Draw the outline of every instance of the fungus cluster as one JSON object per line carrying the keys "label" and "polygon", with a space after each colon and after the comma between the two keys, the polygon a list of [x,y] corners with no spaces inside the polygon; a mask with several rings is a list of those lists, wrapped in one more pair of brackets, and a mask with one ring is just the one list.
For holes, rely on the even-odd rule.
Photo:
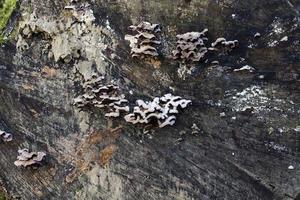
{"label": "fungus cluster", "polygon": [[176,36],[177,38],[177,45],[176,50],[172,51],[173,57],[173,59],[178,60],[189,63],[190,62],[198,62],[204,59],[205,55],[208,51],[207,47],[205,47],[205,45],[204,41],[208,40],[205,36],[209,29],[205,29],[201,32],[190,32]]}
{"label": "fungus cluster", "polygon": [[110,111],[104,116],[111,117],[119,117],[122,111],[123,112],[129,112],[129,107],[126,105],[128,102],[123,94],[122,95],[118,86],[112,82],[111,84],[105,85],[103,83],[104,77],[98,77],[94,75],[93,75],[91,79],[84,81],[82,85],[84,94],[74,99],[74,105],[78,107],[94,106],[95,107],[102,108],[106,108]]}
{"label": "fungus cluster", "polygon": [[230,51],[238,45],[238,41],[236,40],[232,41],[228,41],[224,38],[219,38],[208,47],[205,43],[208,39],[206,36],[208,29],[205,29],[201,32],[189,32],[182,34],[177,35],[177,41],[176,50],[173,51],[172,54],[174,60],[178,60],[184,63],[193,63],[203,61],[207,62],[206,56],[208,52],[215,52],[219,51],[228,52]]}
{"label": "fungus cluster", "polygon": [[161,30],[159,24],[152,24],[148,22],[142,22],[136,26],[133,25],[128,28],[133,32],[134,35],[125,35],[125,40],[127,40],[130,42],[131,52],[132,57],[137,57],[141,58],[150,57],[154,57],[158,56],[158,52],[155,46],[162,44],[157,34],[161,32]]}
{"label": "fungus cluster", "polygon": [[124,117],[126,121],[135,124],[157,124],[160,129],[168,125],[174,125],[176,120],[175,114],[177,114],[179,108],[183,109],[187,107],[192,102],[189,100],[185,100],[178,96],[174,96],[171,94],[166,94],[165,96],[159,97],[154,98],[153,101],[147,102],[141,100],[137,100],[137,106],[134,107],[133,112],[129,114]]}
{"label": "fungus cluster", "polygon": [[21,166],[28,167],[26,166],[40,165],[43,159],[46,155],[46,153],[42,152],[29,152],[29,150],[27,149],[21,149],[23,150],[18,150],[19,155],[14,163],[14,165],[19,166],[17,167]]}
{"label": "fungus cluster", "polygon": [[12,141],[12,134],[10,133],[6,133],[8,132],[2,131],[0,129],[0,137],[4,142],[8,142]]}
{"label": "fungus cluster", "polygon": [[150,124],[157,125],[162,128],[168,125],[174,125],[176,120],[175,114],[179,114],[179,109],[183,109],[187,107],[191,102],[190,100],[186,100],[178,96],[174,96],[171,94],[167,94],[161,97],[156,97],[150,102],[146,102],[142,100],[137,100],[137,106],[134,107],[132,112],[130,113],[129,103],[121,93],[119,87],[113,83],[106,85],[103,84],[104,77],[97,77],[96,75],[92,75],[92,78],[85,81],[84,80],[82,86],[83,90],[83,94],[74,99],[73,105],[79,107],[77,108],[89,107],[89,106],[101,108],[105,108],[109,111],[104,115],[107,117],[120,117],[122,113],[126,114],[124,118],[126,121],[135,124]]}

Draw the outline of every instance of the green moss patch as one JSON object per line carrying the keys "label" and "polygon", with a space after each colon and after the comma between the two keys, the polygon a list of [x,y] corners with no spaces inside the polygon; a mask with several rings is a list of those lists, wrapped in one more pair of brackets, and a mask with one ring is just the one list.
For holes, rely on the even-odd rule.
{"label": "green moss patch", "polygon": [[0,44],[3,40],[4,36],[3,32],[11,16],[11,15],[16,7],[17,1],[18,0],[0,0]]}
{"label": "green moss patch", "polygon": [[4,194],[0,192],[0,200],[6,200],[5,194]]}

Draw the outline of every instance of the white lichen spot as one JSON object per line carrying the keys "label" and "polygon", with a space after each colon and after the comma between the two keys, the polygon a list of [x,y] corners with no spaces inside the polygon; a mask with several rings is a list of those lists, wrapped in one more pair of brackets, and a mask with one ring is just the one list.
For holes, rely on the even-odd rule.
{"label": "white lichen spot", "polygon": [[114,29],[111,28],[109,20],[107,19],[105,23],[106,25],[106,27],[107,29],[112,31]]}
{"label": "white lichen spot", "polygon": [[300,126],[296,126],[296,128],[294,129],[296,132],[300,132]]}
{"label": "white lichen spot", "polygon": [[280,41],[282,42],[287,41],[288,41],[288,36],[283,37]]}
{"label": "white lichen spot", "polygon": [[191,75],[193,71],[195,68],[196,67],[189,67],[183,64],[180,64],[180,66],[177,71],[178,77],[184,80],[188,77],[187,76]]}
{"label": "white lichen spot", "polygon": [[256,34],[255,32],[254,38],[258,38],[261,37],[261,34],[257,32]]}
{"label": "white lichen spot", "polygon": [[269,142],[265,144],[265,146],[276,151],[281,152],[287,152],[288,150],[289,149],[285,146],[280,144],[278,144],[274,142]]}
{"label": "white lichen spot", "polygon": [[253,49],[255,45],[254,44],[250,44],[249,46],[248,44],[248,48],[252,49],[252,47]]}
{"label": "white lichen spot", "polygon": [[287,168],[290,170],[294,170],[294,166],[292,165],[291,165]]}
{"label": "white lichen spot", "polygon": [[266,77],[263,75],[259,75],[258,78],[260,79],[264,79]]}
{"label": "white lichen spot", "polygon": [[280,22],[278,18],[275,18],[272,23],[271,25],[272,31],[270,34],[270,35],[274,34],[278,35],[283,33],[284,31],[284,30],[281,23]]}
{"label": "white lichen spot", "polygon": [[272,41],[269,41],[268,44],[269,47],[275,47],[278,43],[278,41],[276,40]]}

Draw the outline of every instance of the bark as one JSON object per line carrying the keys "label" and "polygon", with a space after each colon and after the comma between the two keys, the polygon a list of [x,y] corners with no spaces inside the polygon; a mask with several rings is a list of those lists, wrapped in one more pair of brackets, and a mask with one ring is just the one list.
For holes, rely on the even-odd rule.
{"label": "bark", "polygon": [[[300,184],[299,134],[300,128],[300,92],[299,88],[300,66],[300,24],[299,20],[300,4],[298,0],[241,1],[233,0],[216,1],[212,0],[101,0],[90,2],[95,18],[96,28],[92,32],[99,41],[95,46],[80,44],[80,48],[90,50],[67,63],[62,59],[56,60],[47,54],[51,51],[60,56],[63,48],[78,44],[74,41],[57,47],[52,44],[53,36],[45,37],[44,32],[38,32],[26,39],[30,49],[19,51],[16,47],[22,15],[35,12],[38,19],[51,21],[68,19],[64,9],[68,2],[55,0],[22,0],[6,29],[14,28],[16,39],[4,42],[0,50],[0,129],[14,134],[13,142],[0,142],[0,175],[1,183],[11,197],[18,199],[94,199],[112,200],[190,199],[292,199],[299,198]],[[192,105],[178,114],[176,124],[162,129],[126,123],[122,117],[115,119],[106,118],[104,110],[91,107],[81,110],[72,105],[73,99],[80,94],[80,85],[74,79],[74,68],[84,61],[90,63],[107,78],[116,80],[132,106],[137,99],[148,100],[170,92],[192,101]],[[176,46],[176,35],[194,31],[200,32],[208,27],[208,44],[221,37],[239,41],[239,46],[228,53],[206,57],[209,63],[199,62],[187,67],[172,59],[172,52]],[[130,26],[142,21],[160,24],[162,31],[158,58],[147,60],[131,58],[129,42],[124,40]],[[39,168],[22,168],[14,166],[19,150],[24,148],[48,153],[45,162]],[[254,72],[234,70],[247,65],[255,68]],[[194,123],[200,129],[192,135]],[[180,68],[190,71],[189,73],[178,73]],[[255,33],[260,33],[262,37],[254,38]],[[219,60],[219,65],[210,62]],[[106,45],[110,48],[98,50]],[[91,40],[89,33],[84,36]]]}

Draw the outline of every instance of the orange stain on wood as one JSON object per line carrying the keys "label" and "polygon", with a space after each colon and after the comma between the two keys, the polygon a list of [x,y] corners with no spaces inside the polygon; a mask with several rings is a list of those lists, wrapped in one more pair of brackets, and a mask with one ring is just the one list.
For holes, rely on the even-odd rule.
{"label": "orange stain on wood", "polygon": [[114,153],[117,149],[117,146],[113,144],[112,144],[108,146],[103,149],[100,153],[100,159],[99,163],[101,167],[103,167],[107,166],[112,158]]}

